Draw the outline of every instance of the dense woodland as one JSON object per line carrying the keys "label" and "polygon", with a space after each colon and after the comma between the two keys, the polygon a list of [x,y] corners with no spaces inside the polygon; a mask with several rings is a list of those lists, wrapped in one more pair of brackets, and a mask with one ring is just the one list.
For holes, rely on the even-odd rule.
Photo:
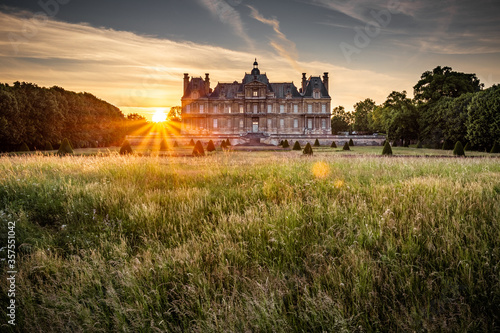
{"label": "dense woodland", "polygon": [[120,144],[127,131],[127,125],[126,118],[118,108],[87,93],[75,93],[56,86],[49,88],[38,87],[36,84],[15,82],[14,85],[0,84],[0,151],[10,151],[17,150],[24,143],[32,150],[42,150],[53,145],[55,149],[64,138],[68,138],[73,147],[101,147],[116,144]]}
{"label": "dense woodland", "polygon": [[414,87],[414,99],[407,98],[407,91],[398,92],[394,90],[381,105],[377,105],[372,99],[366,99],[355,104],[353,112],[347,112],[343,106],[334,108],[332,116],[332,133],[348,132],[368,133],[381,132],[386,133],[390,142],[407,146],[411,143],[418,143],[422,146],[433,148],[453,149],[454,144],[459,141],[477,150],[490,150],[496,141],[500,141],[500,86],[496,85],[488,89],[483,90],[483,86],[475,74],[467,74],[453,71],[451,67],[437,67],[433,70],[424,72]]}

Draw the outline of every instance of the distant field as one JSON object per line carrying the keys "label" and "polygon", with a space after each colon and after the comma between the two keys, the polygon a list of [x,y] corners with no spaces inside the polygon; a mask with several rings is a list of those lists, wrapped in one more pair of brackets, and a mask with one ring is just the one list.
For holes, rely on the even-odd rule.
{"label": "distant field", "polygon": [[[319,147],[311,159],[298,152],[219,152],[203,158],[148,156],[119,156],[115,149],[95,155],[62,157],[37,155],[0,156],[0,258],[6,258],[7,224],[14,221],[17,247],[16,312],[17,325],[13,331],[54,332],[107,331],[152,332],[240,332],[491,331],[500,331],[500,164],[498,158],[379,158],[382,147],[355,147],[349,152]],[[0,332],[9,331],[6,321],[8,266],[1,260]],[[395,154],[448,155],[452,152],[395,147]],[[77,154],[96,154],[99,150],[75,150]],[[362,154],[355,158],[338,158],[346,154]],[[191,147],[177,150],[189,152]]]}

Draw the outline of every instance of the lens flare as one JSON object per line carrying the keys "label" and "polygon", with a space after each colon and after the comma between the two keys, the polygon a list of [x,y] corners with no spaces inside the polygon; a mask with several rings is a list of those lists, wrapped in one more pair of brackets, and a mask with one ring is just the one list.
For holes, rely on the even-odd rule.
{"label": "lens flare", "polygon": [[154,115],[153,113],[152,120],[153,122],[157,123],[166,121],[167,116],[165,113],[164,109],[157,109],[155,113]]}
{"label": "lens flare", "polygon": [[318,178],[322,179],[328,177],[330,173],[330,167],[324,162],[318,162],[313,165],[312,172],[315,177]]}

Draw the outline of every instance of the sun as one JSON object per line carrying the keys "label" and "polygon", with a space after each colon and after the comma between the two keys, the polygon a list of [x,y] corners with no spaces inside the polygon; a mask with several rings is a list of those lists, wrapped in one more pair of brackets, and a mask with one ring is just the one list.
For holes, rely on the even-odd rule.
{"label": "sun", "polygon": [[153,122],[157,123],[166,121],[167,116],[164,109],[162,108],[157,108],[155,114],[153,114],[152,119]]}

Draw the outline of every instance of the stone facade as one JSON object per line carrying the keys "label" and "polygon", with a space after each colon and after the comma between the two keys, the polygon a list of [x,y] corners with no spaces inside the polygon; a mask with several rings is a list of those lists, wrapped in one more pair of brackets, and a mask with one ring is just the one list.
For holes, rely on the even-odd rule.
{"label": "stone facade", "polygon": [[235,81],[231,83],[218,83],[215,89],[211,90],[209,74],[205,74],[205,78],[190,78],[188,74],[184,74],[184,94],[182,98],[182,117],[181,134],[186,135],[205,135],[236,136],[257,135],[264,137],[288,134],[301,135],[327,135],[331,133],[331,98],[328,91],[329,80],[328,73],[324,73],[323,77],[317,76],[306,77],[306,73],[302,73],[302,80],[300,90],[292,82],[278,83],[270,83],[266,74],[261,74],[256,59],[251,73],[246,73],[241,82]]}

